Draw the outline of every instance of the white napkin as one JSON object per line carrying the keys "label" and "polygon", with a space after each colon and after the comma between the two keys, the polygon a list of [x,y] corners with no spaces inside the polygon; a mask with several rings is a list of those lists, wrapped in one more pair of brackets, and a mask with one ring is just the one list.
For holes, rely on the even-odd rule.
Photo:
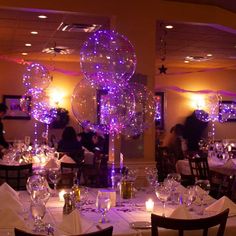
{"label": "white napkin", "polygon": [[18,195],[17,197],[13,195],[13,194],[8,191],[0,191],[0,209],[10,208],[11,209],[16,212],[21,212],[23,208],[23,206],[21,202],[19,200]]}
{"label": "white napkin", "polygon": [[11,195],[17,197],[15,198],[19,199],[19,193],[15,191],[12,187],[5,182],[6,183],[3,183],[0,187],[0,192],[6,192],[6,191],[10,193]]}
{"label": "white napkin", "polygon": [[181,205],[175,209],[170,215],[169,217],[171,218],[182,219],[191,219],[192,217],[190,213],[186,207],[187,206]]}
{"label": "white napkin", "polygon": [[[196,186],[196,193],[197,195],[199,194],[203,194],[205,195],[204,198],[203,202],[208,204],[214,201],[214,198],[213,198],[204,190],[200,187],[198,186]],[[199,197],[197,196],[197,197],[195,201],[196,204],[201,204],[201,201]]]}
{"label": "white napkin", "polygon": [[67,163],[71,163],[72,164],[76,163],[70,156],[64,155],[60,160],[60,162]]}
{"label": "white napkin", "polygon": [[68,234],[74,234],[72,235],[80,234],[88,230],[93,224],[93,223],[83,217],[78,210],[74,209],[76,210],[72,211],[69,215],[63,215],[63,219],[61,223],[59,224],[58,228],[64,232]]}
{"label": "white napkin", "polygon": [[235,215],[236,213],[236,204],[229,199],[228,197],[224,196],[222,197],[218,200],[216,201],[205,209],[205,212],[215,212],[219,213],[223,211],[228,208],[230,209],[229,214],[230,215]]}
{"label": "white napkin", "polygon": [[5,209],[0,209],[0,228],[14,228],[25,229],[27,228],[23,219],[15,212],[12,209],[8,208],[3,208]]}
{"label": "white napkin", "polygon": [[59,165],[57,161],[53,159],[50,159],[45,166],[45,168],[50,169],[55,169],[53,168],[58,169],[59,167]]}

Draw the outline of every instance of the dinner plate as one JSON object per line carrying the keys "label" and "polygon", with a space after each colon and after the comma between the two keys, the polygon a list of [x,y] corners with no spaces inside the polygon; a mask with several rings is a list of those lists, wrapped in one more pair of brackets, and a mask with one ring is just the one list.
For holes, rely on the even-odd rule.
{"label": "dinner plate", "polygon": [[131,228],[136,229],[150,229],[151,227],[151,223],[147,221],[134,221],[136,222],[131,222],[130,225]]}

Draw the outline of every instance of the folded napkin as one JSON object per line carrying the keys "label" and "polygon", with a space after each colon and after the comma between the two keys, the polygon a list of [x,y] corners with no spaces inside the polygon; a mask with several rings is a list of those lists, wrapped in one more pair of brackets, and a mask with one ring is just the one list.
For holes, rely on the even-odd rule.
{"label": "folded napkin", "polygon": [[208,204],[214,201],[214,197],[213,199],[205,190],[198,186],[196,186],[196,191],[197,197],[196,198],[195,203],[200,205],[201,203],[201,201],[199,197],[198,196],[199,195],[204,195],[204,198],[203,203]]}
{"label": "folded napkin", "polygon": [[18,195],[17,197],[13,195],[13,194],[8,191],[0,191],[0,209],[10,208],[11,209],[16,212],[21,212],[23,210],[23,206],[21,202],[19,200]]}
{"label": "folded napkin", "polygon": [[228,197],[224,196],[223,197],[216,201],[205,209],[205,212],[215,212],[219,213],[223,211],[228,208],[230,209],[229,214],[230,215],[235,215],[236,213],[236,204],[229,199]]}
{"label": "folded napkin", "polygon": [[77,209],[76,209],[69,214],[70,215],[63,215],[63,219],[61,223],[59,224],[58,228],[64,232],[68,234],[74,234],[72,235],[80,234],[88,230],[93,224],[93,223],[83,217]]}
{"label": "folded napkin", "polygon": [[182,219],[191,219],[192,217],[190,213],[186,207],[187,206],[181,205],[175,209],[170,215],[169,217],[171,218]]}
{"label": "folded napkin", "polygon": [[59,163],[54,159],[50,159],[44,167],[48,169],[58,169],[59,167]]}
{"label": "folded napkin", "polygon": [[72,164],[76,163],[70,156],[64,155],[60,160],[60,162],[67,163],[71,163]]}
{"label": "folded napkin", "polygon": [[26,225],[23,219],[15,212],[12,209],[8,208],[3,208],[5,209],[0,209],[0,228],[12,228],[27,229]]}
{"label": "folded napkin", "polygon": [[6,183],[3,183],[0,187],[0,192],[8,192],[13,196],[15,196],[18,200],[19,198],[19,193],[15,191],[12,187],[5,182]]}

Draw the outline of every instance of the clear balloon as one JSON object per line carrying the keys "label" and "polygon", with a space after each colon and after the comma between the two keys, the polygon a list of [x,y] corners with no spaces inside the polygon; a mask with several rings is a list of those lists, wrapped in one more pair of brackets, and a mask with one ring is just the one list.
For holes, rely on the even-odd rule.
{"label": "clear balloon", "polygon": [[204,107],[203,109],[199,109],[195,110],[195,114],[198,119],[205,122],[211,121],[216,122],[214,121],[219,121],[219,104],[221,100],[221,98],[219,95],[215,94],[211,94],[205,98],[205,102]]}
{"label": "clear balloon", "polygon": [[129,123],[127,123],[121,133],[127,136],[135,136],[139,135],[144,132],[145,128],[146,130],[154,120],[155,116],[156,108],[155,98],[153,93],[149,90],[142,84],[136,83],[130,83],[127,89],[130,93],[134,94],[135,98],[135,111]]}
{"label": "clear balloon", "polygon": [[85,76],[90,82],[102,87],[106,88],[115,84],[121,86],[131,78],[134,73],[136,66],[136,56],[133,47],[129,41],[126,37],[116,32],[112,31],[105,30],[103,31],[99,31],[90,36],[83,46],[80,53],[81,59],[80,63],[82,71]]}
{"label": "clear balloon", "polygon": [[134,109],[135,104],[133,95],[130,91],[117,87],[110,88],[109,90],[94,85],[91,85],[85,78],[78,83],[73,92],[72,99],[72,110],[74,115],[79,123],[81,123],[83,127],[89,128],[97,132],[105,133],[109,133],[113,132],[118,133],[123,129],[124,125],[130,121],[130,117],[133,115]]}
{"label": "clear balloon", "polygon": [[26,71],[23,76],[23,85],[28,89],[45,89],[50,85],[51,81],[51,77],[48,70],[42,65],[37,63],[31,63],[26,69]]}
{"label": "clear balloon", "polygon": [[57,114],[57,109],[56,109],[50,105],[50,101],[49,97],[44,90],[41,90],[41,93],[37,93],[32,97],[32,101],[31,112],[32,116],[38,121],[42,123],[49,124],[56,118]]}

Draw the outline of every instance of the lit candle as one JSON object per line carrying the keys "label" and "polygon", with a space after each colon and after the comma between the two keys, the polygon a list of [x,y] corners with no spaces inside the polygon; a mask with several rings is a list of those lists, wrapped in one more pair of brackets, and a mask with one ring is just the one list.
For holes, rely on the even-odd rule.
{"label": "lit candle", "polygon": [[65,190],[61,190],[59,193],[59,199],[60,201],[64,201],[64,194],[67,192]]}
{"label": "lit candle", "polygon": [[152,212],[154,208],[154,203],[152,199],[149,199],[149,200],[145,202],[146,207],[146,211],[148,212]]}
{"label": "lit candle", "polygon": [[228,148],[229,153],[232,149],[232,146],[230,144],[228,147]]}

